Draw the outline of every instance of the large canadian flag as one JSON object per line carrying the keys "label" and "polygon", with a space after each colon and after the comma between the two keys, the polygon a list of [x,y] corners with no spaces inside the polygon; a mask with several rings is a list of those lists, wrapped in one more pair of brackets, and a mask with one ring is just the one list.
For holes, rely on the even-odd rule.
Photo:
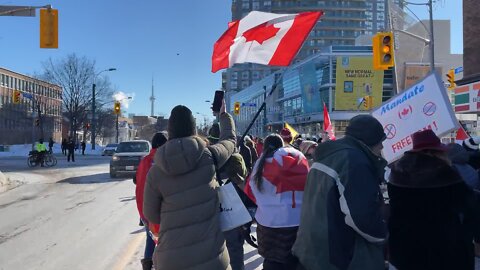
{"label": "large canadian flag", "polygon": [[245,62],[276,66],[288,66],[295,56],[311,30],[324,12],[309,12],[294,14],[276,14],[256,11],[252,11],[246,16],[243,19],[229,23],[228,30],[215,42],[212,58],[212,72],[233,66],[236,63],[245,63]]}

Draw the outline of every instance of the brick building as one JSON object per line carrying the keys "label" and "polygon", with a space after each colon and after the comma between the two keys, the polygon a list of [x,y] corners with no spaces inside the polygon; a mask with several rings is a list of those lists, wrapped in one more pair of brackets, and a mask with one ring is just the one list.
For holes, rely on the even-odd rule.
{"label": "brick building", "polygon": [[[37,140],[42,136],[46,142],[51,136],[56,143],[61,141],[62,121],[61,113],[62,111],[62,90],[60,86],[56,85],[25,75],[4,68],[0,68],[0,145],[24,144],[28,144],[32,142],[32,138]],[[13,93],[15,89],[22,93],[20,104],[13,104]],[[35,113],[32,114],[33,107]]]}

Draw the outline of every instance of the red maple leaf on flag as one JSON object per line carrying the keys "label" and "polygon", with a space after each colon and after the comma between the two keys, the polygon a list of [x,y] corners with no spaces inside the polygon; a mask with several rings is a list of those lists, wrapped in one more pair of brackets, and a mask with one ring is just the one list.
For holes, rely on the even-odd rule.
{"label": "red maple leaf on flag", "polygon": [[303,191],[306,181],[309,168],[308,161],[304,158],[295,157],[290,155],[281,156],[283,164],[280,164],[274,157],[271,162],[265,162],[263,173],[263,177],[272,184],[276,186],[276,192],[280,193],[288,191]]}
{"label": "red maple leaf on flag", "polygon": [[263,23],[249,30],[244,32],[243,35],[246,39],[247,42],[252,41],[256,41],[260,44],[263,44],[263,42],[273,37],[277,34],[280,29],[281,28],[277,28],[272,24]]}

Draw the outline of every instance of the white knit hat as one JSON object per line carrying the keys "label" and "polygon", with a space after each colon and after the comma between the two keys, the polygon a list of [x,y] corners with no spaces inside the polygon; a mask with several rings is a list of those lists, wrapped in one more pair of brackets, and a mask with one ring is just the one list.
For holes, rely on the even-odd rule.
{"label": "white knit hat", "polygon": [[479,150],[480,138],[480,137],[472,137],[468,139],[466,139],[463,141],[463,145],[467,150],[471,150],[478,151]]}

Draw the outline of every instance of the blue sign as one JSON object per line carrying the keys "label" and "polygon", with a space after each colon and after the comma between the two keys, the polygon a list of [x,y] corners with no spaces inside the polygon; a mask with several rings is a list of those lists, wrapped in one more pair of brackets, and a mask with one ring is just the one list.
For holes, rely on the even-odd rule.
{"label": "blue sign", "polygon": [[463,67],[458,67],[456,68],[455,68],[454,72],[455,70],[455,74],[457,74],[463,72]]}
{"label": "blue sign", "polygon": [[244,107],[256,107],[257,106],[256,103],[242,103],[241,106]]}
{"label": "blue sign", "polygon": [[22,93],[22,96],[25,98],[29,99],[33,99],[33,95],[28,93]]}

